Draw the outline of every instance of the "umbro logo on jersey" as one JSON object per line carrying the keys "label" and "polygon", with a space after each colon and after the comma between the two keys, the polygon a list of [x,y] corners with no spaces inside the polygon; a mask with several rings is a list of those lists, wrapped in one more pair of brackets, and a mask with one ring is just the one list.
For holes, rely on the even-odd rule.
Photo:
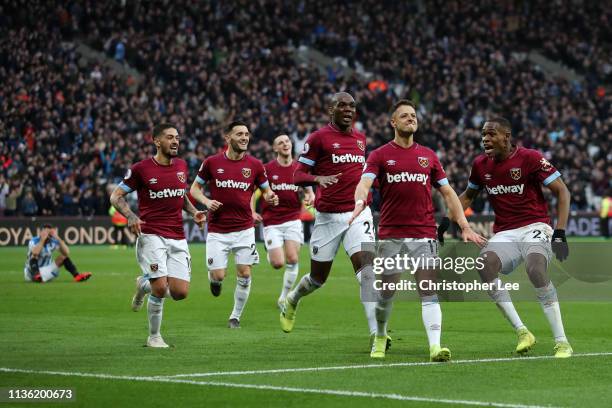
{"label": "umbro logo on jersey", "polygon": [[149,190],[149,197],[152,199],[162,198],[166,198],[183,197],[185,193],[185,190],[181,188],[177,189],[173,189],[167,188],[159,191],[155,191]]}
{"label": "umbro logo on jersey", "polygon": [[153,178],[149,179],[149,184],[157,184],[157,180],[156,178]]}
{"label": "umbro logo on jersey", "polygon": [[216,179],[215,182],[217,187],[222,188],[229,188],[240,189],[246,191],[247,191],[251,183],[245,182],[240,182],[233,180],[223,180],[223,181]]}
{"label": "umbro logo on jersey", "polygon": [[415,182],[420,183],[426,185],[429,175],[421,173],[417,173],[401,172],[402,173],[392,174],[387,173],[387,183],[411,182]]}
{"label": "umbro logo on jersey", "polygon": [[487,180],[491,180],[492,177],[491,174],[488,173],[484,175],[484,179]]}
{"label": "umbro logo on jersey", "polygon": [[274,180],[276,180],[280,177],[277,175],[273,175],[272,178]]}
{"label": "umbro logo on jersey", "polygon": [[222,174],[224,173],[224,169],[220,168],[218,170],[217,168],[217,173]]}
{"label": "umbro logo on jersey", "polygon": [[513,185],[509,186],[505,185],[499,185],[492,187],[486,186],[487,191],[489,195],[510,194],[517,194],[522,195],[524,190],[524,183],[519,185]]}
{"label": "umbro logo on jersey", "polygon": [[429,159],[425,157],[418,157],[418,161],[419,165],[423,167],[423,168],[427,168],[429,165]]}
{"label": "umbro logo on jersey", "polygon": [[341,163],[365,163],[365,157],[362,155],[348,154],[340,155],[332,154],[332,163],[336,164]]}
{"label": "umbro logo on jersey", "polygon": [[396,163],[396,161],[394,160],[387,160],[387,164],[390,166],[394,166]]}
{"label": "umbro logo on jersey", "polygon": [[338,143],[334,143],[333,142],[332,147],[336,149],[340,148],[340,144]]}

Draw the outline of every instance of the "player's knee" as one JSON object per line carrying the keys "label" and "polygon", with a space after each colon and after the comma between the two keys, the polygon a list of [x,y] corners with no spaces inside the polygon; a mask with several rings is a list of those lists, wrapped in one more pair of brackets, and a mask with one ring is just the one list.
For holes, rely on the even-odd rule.
{"label": "player's knee", "polygon": [[66,258],[64,255],[59,255],[55,260],[55,262],[57,266],[61,266],[63,265]]}
{"label": "player's knee", "polygon": [[500,273],[502,268],[502,264],[500,259],[496,253],[492,252],[487,252],[482,255],[483,264],[483,268],[479,271],[482,277],[486,277],[484,276],[491,277],[496,277]]}
{"label": "player's knee", "polygon": [[182,300],[187,298],[188,294],[188,291],[186,290],[171,290],[170,293],[173,300],[178,301]]}
{"label": "player's knee", "polygon": [[283,267],[284,265],[284,263],[282,259],[271,259],[270,262],[271,266],[275,269],[279,269]]}
{"label": "player's knee", "polygon": [[287,255],[287,263],[290,264],[297,264],[299,260],[297,254],[294,254],[292,253]]}

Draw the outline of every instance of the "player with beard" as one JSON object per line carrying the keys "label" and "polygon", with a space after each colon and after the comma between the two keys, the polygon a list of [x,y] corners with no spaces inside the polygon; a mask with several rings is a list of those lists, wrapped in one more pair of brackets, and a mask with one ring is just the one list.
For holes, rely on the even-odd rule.
{"label": "player with beard", "polygon": [[[224,137],[228,147],[226,151],[207,158],[202,164],[190,190],[194,199],[203,204],[209,209],[208,231],[206,245],[206,259],[211,292],[216,297],[220,295],[230,252],[234,253],[237,272],[237,280],[234,296],[234,306],[228,321],[228,327],[233,329],[240,328],[240,319],[250,293],[252,265],[260,262],[255,242],[254,220],[252,216],[251,199],[255,189],[260,188],[267,203],[274,206],[278,205],[278,196],[270,189],[263,163],[246,153],[251,135],[245,122],[233,121],[226,128]],[[204,185],[208,186],[210,198],[201,191]]]}
{"label": "player with beard", "polygon": [[[436,153],[430,149],[415,142],[414,134],[419,127],[414,103],[408,100],[401,100],[393,105],[390,123],[394,130],[394,139],[370,153],[360,182],[357,186],[354,196],[355,201],[353,214],[349,222],[357,219],[364,210],[369,192],[376,179],[379,183],[381,195],[381,207],[378,234],[380,241],[380,257],[392,258],[399,254],[416,258],[421,257],[435,259],[438,255],[437,231],[432,200],[432,187],[438,188],[450,211],[451,217],[461,228],[464,242],[471,241],[483,246],[485,239],[472,231],[465,217],[458,198],[448,181]],[[448,361],[451,357],[450,349],[440,346],[442,323],[442,314],[437,295],[434,290],[424,290],[420,282],[436,282],[437,271],[433,268],[419,268],[415,273],[422,309],[422,317],[429,343],[431,361]],[[387,324],[391,311],[393,293],[389,291],[377,304],[377,331],[371,352],[371,358],[385,358]],[[398,279],[399,273],[393,272],[394,276],[383,276],[391,280]]]}
{"label": "player with beard", "polygon": [[[111,194],[110,203],[128,219],[128,228],[137,236],[136,249],[137,260],[142,272],[136,283],[136,292],[132,300],[132,310],[139,311],[143,304],[145,295],[149,293],[147,309],[149,324],[149,336],[146,343],[148,347],[161,348],[168,348],[160,333],[162,319],[164,298],[170,297],[177,301],[187,298],[191,274],[191,259],[183,227],[182,210],[186,210],[194,219],[197,224],[203,227],[206,217],[205,212],[199,211],[192,205],[185,195],[187,184],[188,167],[185,161],[177,158],[180,139],[176,126],[162,122],[153,129],[153,141],[157,150],[155,156],[136,163],[128,171],[123,180]],[[137,191],[139,215],[133,214],[127,202],[125,196],[132,191]]]}

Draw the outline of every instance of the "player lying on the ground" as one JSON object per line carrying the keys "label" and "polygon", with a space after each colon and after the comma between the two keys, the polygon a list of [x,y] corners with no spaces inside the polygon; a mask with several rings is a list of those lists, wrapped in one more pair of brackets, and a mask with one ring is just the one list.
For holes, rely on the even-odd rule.
{"label": "player lying on the ground", "polygon": [[[28,247],[27,260],[24,269],[24,276],[26,281],[39,282],[48,282],[58,277],[59,273],[59,269],[62,265],[70,272],[75,282],[83,282],[89,279],[93,275],[89,272],[79,273],[75,265],[69,257],[70,250],[66,243],[60,238],[55,227],[50,224],[45,224],[42,229],[39,235],[32,238],[29,243]],[[60,255],[53,259],[53,252],[59,248]]]}
{"label": "player lying on the ground", "polygon": [[[566,260],[569,251],[565,236],[565,230],[569,214],[570,194],[559,173],[538,151],[513,145],[510,122],[502,117],[486,121],[481,132],[485,152],[474,160],[467,190],[460,197],[463,208],[468,208],[481,190],[485,189],[495,213],[494,234],[481,253],[485,260],[485,267],[479,271],[483,282],[496,282],[497,290],[491,290],[489,294],[503,314],[516,330],[518,337],[517,353],[526,353],[535,345],[536,339],[523,323],[512,302],[508,291],[500,287],[499,273],[509,274],[524,260],[528,276],[535,289],[538,300],[551,327],[555,341],[554,352],[556,357],[570,357],[573,352],[565,334],[555,287],[548,277],[547,268],[554,252],[558,260]],[[546,201],[542,192],[542,184],[551,190],[557,201],[557,218],[556,230],[552,229]]]}
{"label": "player lying on the ground", "polygon": [[[270,188],[279,196],[279,206],[270,206],[263,200],[262,205],[261,216],[255,212],[256,204],[259,194],[254,194],[251,203],[253,214],[257,222],[263,222],[263,232],[268,261],[274,269],[280,269],[286,265],[281,292],[276,304],[281,307],[287,294],[292,288],[299,273],[299,255],[300,247],[303,242],[303,226],[300,216],[302,205],[300,194],[301,188],[295,185],[293,175],[298,163],[292,159],[292,143],[289,137],[284,134],[275,138],[272,145],[272,149],[277,155],[276,159],[264,165],[270,184]],[[314,201],[314,194],[311,187],[305,187],[304,192],[304,203],[311,206]]]}
{"label": "player lying on the ground", "polygon": [[[164,298],[169,297],[177,301],[187,298],[191,274],[191,259],[183,227],[182,209],[191,214],[195,222],[202,227],[206,217],[204,212],[196,209],[186,196],[188,168],[185,161],[177,158],[180,138],[177,130],[173,125],[164,123],[156,126],[153,130],[153,142],[156,147],[156,155],[132,165],[121,183],[111,194],[111,204],[128,219],[128,227],[137,238],[136,247],[136,256],[143,275],[136,279],[136,292],[132,300],[132,310],[139,311],[143,304],[145,295],[149,293],[147,309],[149,325],[148,347],[161,348],[168,348],[160,333],[162,319]],[[125,198],[131,191],[137,191],[139,217],[132,212]]]}
{"label": "player lying on the ground", "polygon": [[[239,328],[241,316],[248,299],[251,287],[251,277],[252,265],[260,262],[255,241],[254,221],[251,208],[251,198],[256,188],[261,189],[264,199],[271,205],[278,205],[278,196],[270,189],[263,164],[258,160],[246,153],[249,145],[250,133],[246,124],[240,121],[233,121],[226,127],[224,137],[228,147],[226,151],[207,158],[202,164],[190,191],[194,199],[203,204],[209,209],[208,231],[206,245],[206,261],[211,292],[215,297],[220,295],[230,252],[234,252],[237,272],[237,280],[234,296],[234,306],[228,321],[228,328]],[[202,188],[206,183],[210,193],[210,198],[204,195]]]}
{"label": "player lying on the ground", "polygon": [[[381,243],[379,256],[393,259],[398,253],[412,257],[435,258],[438,254],[437,232],[432,199],[432,187],[439,189],[450,211],[450,217],[460,225],[464,242],[471,241],[484,246],[485,239],[472,231],[465,217],[456,193],[449,184],[445,172],[435,152],[426,147],[414,142],[414,134],[419,127],[414,103],[408,100],[400,100],[393,106],[390,123],[394,130],[394,139],[370,153],[361,179],[354,193],[354,210],[349,223],[353,222],[364,210],[369,192],[376,179],[380,183],[381,205],[378,236]],[[428,338],[431,361],[448,361],[451,357],[450,349],[440,346],[442,315],[437,295],[434,291],[421,289],[421,281],[435,282],[438,273],[435,269],[424,268],[414,271],[422,307],[422,317]],[[387,323],[391,312],[393,291],[386,291],[376,306],[377,329],[371,352],[371,358],[385,358],[387,338]],[[402,272],[393,270],[383,277],[392,281]]]}

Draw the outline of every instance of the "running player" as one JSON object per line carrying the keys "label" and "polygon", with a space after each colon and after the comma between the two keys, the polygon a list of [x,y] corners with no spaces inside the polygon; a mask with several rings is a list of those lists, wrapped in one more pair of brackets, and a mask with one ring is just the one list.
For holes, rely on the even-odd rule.
{"label": "running player", "polygon": [[[264,226],[264,242],[267,250],[269,262],[274,269],[279,269],[286,265],[281,293],[277,301],[280,308],[285,299],[286,295],[292,288],[299,273],[299,253],[300,247],[303,242],[303,225],[300,219],[301,203],[299,192],[300,188],[293,183],[293,175],[298,163],[292,159],[292,143],[288,135],[283,134],[275,138],[272,145],[272,149],[277,155],[276,159],[271,161],[264,166],[270,182],[270,188],[279,196],[279,206],[270,206],[264,201],[262,205],[262,211],[261,220]],[[314,201],[314,194],[311,187],[305,187],[304,192],[304,203],[311,206]],[[255,195],[252,204],[254,212],[257,195]]]}
{"label": "running player", "polygon": [[[380,220],[378,232],[379,240],[383,240],[380,256],[391,258],[403,251],[412,257],[437,258],[436,226],[432,198],[432,186],[439,189],[450,211],[450,217],[460,225],[464,241],[471,241],[481,245],[485,243],[485,239],[472,231],[465,217],[458,198],[448,181],[440,162],[434,151],[414,142],[414,134],[419,127],[414,103],[408,100],[400,100],[393,106],[390,123],[394,130],[394,139],[388,143],[373,151],[369,156],[360,182],[355,191],[355,207],[350,222],[358,218],[364,210],[369,191],[375,180],[379,181],[381,196],[381,205]],[[429,343],[431,361],[448,361],[451,357],[450,349],[440,346],[442,315],[437,295],[434,291],[421,289],[420,281],[435,281],[437,273],[435,269],[422,268],[416,271],[416,277],[422,308],[422,317]],[[386,327],[392,305],[390,294],[379,301],[377,307],[377,331],[371,354],[371,358],[385,358],[387,331]]]}
{"label": "running player", "polygon": [[[136,256],[143,275],[136,279],[136,292],[132,300],[132,309],[137,312],[142,307],[144,296],[149,293],[147,309],[149,325],[148,347],[161,348],[168,348],[160,333],[164,298],[171,297],[175,300],[181,300],[187,297],[191,273],[191,259],[183,227],[182,212],[184,208],[201,227],[206,219],[205,212],[196,210],[185,195],[187,184],[188,167],[185,161],[177,158],[180,138],[177,129],[172,124],[162,123],[153,128],[153,141],[157,150],[155,156],[136,163],[128,171],[123,180],[111,195],[111,204],[128,219],[128,227],[137,237]],[[124,196],[133,191],[137,191],[139,216],[132,212]]]}
{"label": "running player", "polygon": [[[317,212],[310,242],[311,270],[309,274],[304,275],[296,287],[288,294],[281,310],[280,323],[283,331],[291,332],[294,326],[296,309],[301,298],[311,293],[322,286],[328,278],[334,258],[341,243],[351,260],[357,279],[361,285],[362,269],[372,266],[373,253],[362,249],[362,244],[375,242],[372,214],[368,206],[359,216],[352,225],[348,224],[354,205],[354,190],[359,181],[365,160],[366,136],[352,127],[356,112],[356,102],[349,93],[340,92],[333,95],[328,108],[330,123],[314,132],[307,139],[294,176],[294,184],[302,186],[317,185],[315,205]],[[370,331],[370,340],[373,341],[376,330],[375,302],[363,302]]]}
{"label": "running player", "polygon": [[[270,189],[263,163],[246,153],[251,135],[246,124],[240,121],[232,121],[225,130],[225,140],[228,146],[226,151],[207,158],[202,164],[197,176],[190,189],[193,198],[207,207],[210,212],[206,245],[206,260],[211,291],[214,297],[220,295],[223,281],[225,277],[229,253],[234,252],[237,271],[237,282],[234,294],[234,306],[228,321],[228,328],[240,328],[240,319],[251,289],[251,266],[260,262],[255,242],[254,222],[251,209],[251,198],[256,188],[261,189],[264,199],[271,205],[278,205],[278,196]],[[201,187],[208,184],[210,199],[204,195]]]}
{"label": "running player", "polygon": [[[481,190],[485,189],[495,213],[494,235],[483,250],[485,266],[480,272],[483,282],[494,282],[497,289],[488,293],[517,332],[518,338],[517,353],[527,353],[536,343],[535,337],[522,322],[512,302],[508,291],[500,287],[499,273],[509,274],[524,260],[528,276],[535,289],[538,300],[551,327],[555,341],[554,352],[555,357],[563,358],[570,357],[573,351],[566,337],[555,287],[548,277],[547,268],[553,251],[559,260],[567,259],[569,249],[564,235],[569,215],[570,194],[559,173],[552,164],[537,151],[513,145],[510,122],[504,118],[499,117],[486,121],[481,132],[485,152],[474,160],[467,189],[459,197],[464,209],[468,208]],[[557,199],[557,217],[556,229],[552,229],[546,201],[543,195],[541,185],[548,187]]]}

